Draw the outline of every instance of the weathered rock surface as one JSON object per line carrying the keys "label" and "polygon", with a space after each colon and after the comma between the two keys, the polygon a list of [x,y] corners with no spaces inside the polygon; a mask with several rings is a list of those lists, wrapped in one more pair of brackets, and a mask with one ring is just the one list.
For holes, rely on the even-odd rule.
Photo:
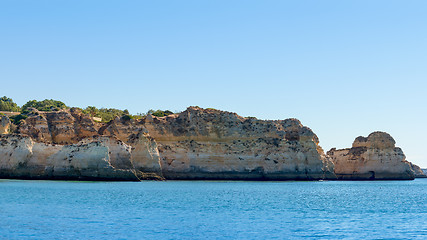
{"label": "weathered rock surface", "polygon": [[3,115],[4,116],[0,116],[0,134],[5,134],[9,133],[10,125],[11,124],[9,119],[8,117]]}
{"label": "weathered rock surface", "polygon": [[135,166],[141,171],[155,173],[161,176],[162,175],[162,171],[159,153],[157,144],[155,140],[150,136],[145,128],[141,122],[136,120],[132,119],[121,118],[117,117],[109,123],[98,130],[99,134],[116,138],[126,143],[131,146],[133,151],[132,158]]}
{"label": "weathered rock surface", "polygon": [[147,178],[164,177],[168,179],[230,179],[279,180],[298,179],[302,180],[335,179],[332,162],[328,160],[319,144],[317,136],[308,128],[295,119],[289,119],[281,121],[265,121],[241,117],[236,114],[212,109],[203,109],[196,107],[190,107],[184,112],[160,118],[149,115],[145,118],[138,120],[127,118],[117,118],[107,124],[97,123],[90,117],[81,113],[78,109],[65,110],[56,112],[41,112],[34,110],[18,127],[19,135],[5,135],[1,137],[0,161],[1,177],[36,178],[133,180],[137,178]]}
{"label": "weathered rock surface", "polygon": [[427,178],[427,176],[422,169],[418,166],[410,162],[409,162],[411,167],[415,174],[415,178]]}
{"label": "weathered rock surface", "polygon": [[19,132],[24,135],[30,136],[34,141],[38,142],[58,144],[72,144],[77,143],[84,138],[90,137],[98,135],[98,130],[99,126],[87,115],[81,113],[79,109],[73,108],[71,109],[52,112],[43,112],[33,109],[29,116],[19,127]]}
{"label": "weathered rock surface", "polygon": [[[296,119],[268,121],[242,117],[234,113],[210,109],[191,107],[184,112],[163,117],[148,116],[138,120],[127,117],[117,118],[107,123],[94,122],[93,118],[74,108],[55,112],[40,112],[33,109],[29,115],[18,127],[15,134],[5,134],[0,136],[0,178],[115,180],[163,179],[212,179],[271,180],[307,180],[330,179],[413,179],[416,173],[421,176],[420,170],[405,160],[405,156],[400,148],[396,148],[393,138],[386,133],[378,132],[370,134],[367,138],[358,137],[353,144],[353,148],[340,150],[332,149],[327,156],[319,145],[319,140],[310,128],[304,126]],[[2,119],[2,126],[10,125],[10,121]]]}
{"label": "weathered rock surface", "polygon": [[[156,179],[161,177],[151,173],[143,172],[144,162],[136,161],[132,158],[132,147],[119,140],[109,137],[101,137],[87,138],[76,144],[64,145],[34,142],[31,138],[20,135],[2,135],[0,142],[0,178],[46,179],[64,179],[87,180],[135,180],[151,178]],[[138,155],[142,155],[146,149],[139,147],[143,149],[135,152]]]}
{"label": "weathered rock surface", "polygon": [[406,158],[401,148],[395,147],[395,141],[390,135],[384,132],[372,132],[367,138],[363,137],[356,138],[353,144],[352,148],[336,150],[338,149],[332,149],[327,153],[335,166],[335,173],[340,180],[374,180],[376,179],[383,180],[393,179],[404,180],[414,179],[415,173],[412,169],[410,163],[404,159]]}
{"label": "weathered rock surface", "polygon": [[330,178],[334,180],[333,165],[326,157],[319,144],[317,136],[308,128],[304,126],[296,119],[289,119],[281,121],[265,121],[241,117],[234,113],[226,112],[213,109],[203,109],[196,107],[191,107],[182,113],[159,118],[160,117],[149,116],[142,120],[145,129],[157,142],[160,155],[163,175],[168,179],[242,179],[265,180],[286,180],[290,179],[311,180]]}

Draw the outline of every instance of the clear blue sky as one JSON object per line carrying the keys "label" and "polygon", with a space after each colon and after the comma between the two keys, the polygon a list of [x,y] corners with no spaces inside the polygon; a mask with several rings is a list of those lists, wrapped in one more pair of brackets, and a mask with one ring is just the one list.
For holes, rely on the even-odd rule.
{"label": "clear blue sky", "polygon": [[377,130],[389,132],[412,162],[427,168],[426,138],[427,134],[427,1],[341,1],[283,1],[218,1],[106,1],[41,1],[1,0],[0,5],[0,95],[11,97],[20,105],[31,99],[58,99],[70,106],[85,107],[89,105],[127,109],[132,113],[145,112],[150,109],[184,110],[188,106],[195,105],[232,111],[244,116],[253,116],[263,119],[284,119],[295,116],[316,132],[324,149],[350,147],[355,137]]}

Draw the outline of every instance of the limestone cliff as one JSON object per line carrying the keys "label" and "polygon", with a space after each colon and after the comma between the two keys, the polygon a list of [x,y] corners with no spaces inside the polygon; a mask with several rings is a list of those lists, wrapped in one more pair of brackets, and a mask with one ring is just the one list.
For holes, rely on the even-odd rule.
{"label": "limestone cliff", "polygon": [[266,121],[241,117],[234,113],[195,107],[190,107],[184,112],[163,117],[148,116],[138,120],[124,117],[115,119],[107,124],[94,122],[90,116],[81,113],[79,109],[62,110],[55,112],[40,112],[33,109],[27,118],[17,128],[18,135],[5,135],[1,137],[2,145],[0,152],[1,177],[69,179],[108,179],[133,180],[139,178],[164,177],[168,179],[233,179],[278,180],[298,179],[302,180],[335,179],[332,162],[328,160],[319,144],[318,138],[311,129],[302,125],[297,119],[274,121]]}
{"label": "limestone cliff", "polygon": [[19,133],[29,136],[35,141],[38,142],[58,144],[72,144],[77,143],[84,138],[90,137],[98,135],[97,129],[101,126],[92,120],[92,118],[87,115],[81,113],[79,109],[73,108],[71,109],[52,112],[43,112],[32,109],[28,116],[19,127]]}
{"label": "limestone cliff", "polygon": [[355,139],[352,148],[336,150],[338,149],[332,149],[327,153],[335,166],[335,173],[339,179],[346,180],[371,180],[378,179],[380,180],[395,179],[403,180],[408,179],[414,179],[415,175],[409,162],[405,160],[405,156],[402,150],[395,146],[395,141],[390,135],[384,132],[373,132],[367,137],[359,137]]}
{"label": "limestone cliff", "polygon": [[[204,109],[197,107],[189,107],[186,111],[164,117],[147,116],[140,119],[133,119],[129,116],[119,117],[107,123],[94,122],[92,117],[75,108],[52,112],[42,112],[32,109],[25,120],[18,125],[14,134],[4,134],[0,136],[0,177],[43,179],[74,179],[127,180],[150,179],[213,179],[269,180],[307,180],[330,179],[363,179],[413,179],[415,174],[400,148],[396,148],[393,138],[386,133],[376,132],[366,137],[357,137],[352,148],[339,150],[333,149],[326,156],[315,133],[296,119],[277,120],[273,121],[242,117],[234,113],[211,109]],[[3,133],[10,132],[3,129],[11,123],[2,116]]]}
{"label": "limestone cliff", "polygon": [[81,113],[80,109],[72,108],[73,109],[50,112],[43,112],[32,109],[25,120],[18,127],[18,134],[1,136],[2,145],[0,149],[0,177],[47,179],[82,179],[117,180],[163,179],[161,172],[157,147],[153,139],[147,134],[141,134],[133,138],[132,146],[113,136],[101,136],[98,132],[102,125],[94,122],[90,116]]}
{"label": "limestone cliff", "polygon": [[148,133],[141,121],[137,121],[133,119],[123,118],[117,117],[106,125],[102,127],[98,130],[99,134],[116,138],[126,143],[132,147],[133,154],[132,155],[135,165],[140,170],[145,172],[149,172],[156,173],[162,176],[162,171],[159,153],[157,144],[155,140]]}
{"label": "limestone cliff", "polygon": [[311,180],[329,178],[334,179],[333,165],[326,157],[319,144],[318,138],[309,128],[304,126],[296,119],[290,119],[278,121],[266,121],[242,117],[234,113],[210,109],[203,109],[196,107],[191,107],[182,113],[159,118],[150,115],[141,121],[145,129],[140,131],[147,131],[157,142],[160,155],[163,175],[169,179],[232,179],[283,180],[292,179]]}
{"label": "limestone cliff", "polygon": [[[31,138],[20,135],[2,135],[0,142],[0,178],[46,179],[64,179],[87,180],[135,180],[152,178],[157,179],[159,176],[140,171],[142,164],[137,160],[133,159],[131,147],[119,140],[109,137],[101,137],[87,138],[75,144],[64,145],[35,142]],[[136,151],[137,156],[143,154],[144,150]]]}

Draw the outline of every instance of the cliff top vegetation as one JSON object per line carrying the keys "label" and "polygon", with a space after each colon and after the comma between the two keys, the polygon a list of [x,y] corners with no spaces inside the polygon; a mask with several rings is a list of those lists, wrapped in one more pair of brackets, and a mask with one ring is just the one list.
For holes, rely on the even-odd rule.
{"label": "cliff top vegetation", "polygon": [[18,112],[22,111],[21,110],[21,109],[12,99],[5,96],[4,95],[1,99],[0,97],[0,111]]}
{"label": "cliff top vegetation", "polygon": [[119,116],[129,115],[129,111],[127,109],[123,110],[116,109],[112,108],[101,108],[99,109],[93,106],[89,106],[84,109],[82,109],[82,112],[86,114],[88,114],[93,117],[97,117],[102,119],[102,122],[108,122],[114,119],[115,117]]}
{"label": "cliff top vegetation", "polygon": [[[71,108],[61,101],[52,99],[46,99],[41,101],[35,100],[31,100],[26,103],[21,107],[16,104],[11,98],[5,96],[0,99],[0,111],[20,112],[22,114],[11,117],[11,119],[14,124],[19,124],[22,120],[27,118],[30,109],[34,108],[40,111],[48,112],[53,111],[57,111]],[[146,113],[139,113],[135,115],[131,115],[127,109],[122,110],[113,108],[98,108],[94,106],[89,106],[85,108],[79,108],[84,114],[88,114],[92,117],[102,118],[102,122],[108,122],[112,120],[117,117],[125,117],[129,119],[138,119],[150,114],[157,117],[162,117],[174,114],[174,112],[167,110],[155,110],[151,109]]]}
{"label": "cliff top vegetation", "polygon": [[34,108],[40,111],[57,111],[59,110],[68,108],[63,102],[56,100],[50,99],[44,99],[46,100],[39,101],[35,100],[31,100],[22,106],[22,110],[23,112],[28,111],[29,108]]}

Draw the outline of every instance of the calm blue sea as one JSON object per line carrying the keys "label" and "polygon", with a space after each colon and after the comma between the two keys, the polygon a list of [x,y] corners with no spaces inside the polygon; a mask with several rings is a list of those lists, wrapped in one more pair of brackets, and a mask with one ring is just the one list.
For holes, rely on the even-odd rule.
{"label": "calm blue sea", "polygon": [[371,182],[335,181],[313,182],[246,182],[206,181],[124,182],[80,182],[0,180],[0,239],[7,239],[302,239],[427,239],[427,179],[418,179],[414,181],[379,181]]}

